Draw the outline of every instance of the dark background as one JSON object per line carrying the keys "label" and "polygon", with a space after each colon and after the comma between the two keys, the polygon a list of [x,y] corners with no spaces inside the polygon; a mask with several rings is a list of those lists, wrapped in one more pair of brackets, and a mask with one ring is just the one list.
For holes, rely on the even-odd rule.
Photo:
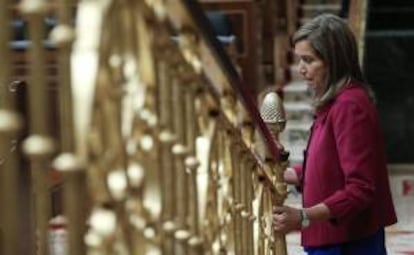
{"label": "dark background", "polygon": [[414,46],[414,1],[410,0],[371,0],[368,11],[365,50],[364,66],[365,72],[368,82],[372,85],[377,97],[377,104],[385,136],[388,156],[390,163],[414,163]]}

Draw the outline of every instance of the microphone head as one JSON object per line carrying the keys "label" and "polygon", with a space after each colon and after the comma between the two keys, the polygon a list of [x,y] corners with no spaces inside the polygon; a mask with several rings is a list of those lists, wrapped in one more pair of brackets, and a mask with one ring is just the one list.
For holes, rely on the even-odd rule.
{"label": "microphone head", "polygon": [[276,92],[268,92],[265,96],[261,106],[260,111],[261,116],[265,123],[266,123],[273,133],[280,133],[285,129],[286,123],[285,111],[283,105],[282,101]]}

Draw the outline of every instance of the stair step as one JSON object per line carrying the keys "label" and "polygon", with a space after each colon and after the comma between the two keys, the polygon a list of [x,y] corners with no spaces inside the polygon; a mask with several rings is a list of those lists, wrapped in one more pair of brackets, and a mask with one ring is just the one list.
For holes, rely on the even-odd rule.
{"label": "stair step", "polygon": [[286,93],[307,93],[308,89],[308,87],[306,83],[302,80],[296,80],[298,81],[293,81],[289,83],[284,87],[283,88],[283,92]]}
{"label": "stair step", "polygon": [[293,102],[291,101],[298,102],[308,102],[310,98],[309,95],[308,87],[304,82],[296,81],[290,83],[283,88],[284,100],[286,102]]}
{"label": "stair step", "polygon": [[312,124],[312,121],[305,122],[301,122],[293,120],[288,120],[286,123],[286,130],[295,130],[309,132],[310,128]]}
{"label": "stair step", "polygon": [[291,122],[299,124],[304,123],[308,123],[312,122],[314,114],[314,111],[312,105],[306,102],[284,102],[285,111],[286,115],[286,119],[290,122]]}
{"label": "stair step", "polygon": [[341,9],[341,5],[339,4],[305,4],[301,6],[304,11],[338,11]]}
{"label": "stair step", "polygon": [[313,108],[311,105],[311,104],[304,102],[285,102],[284,105],[286,111],[289,111],[294,112],[292,111],[301,112],[310,112],[314,109]]}
{"label": "stair step", "polygon": [[336,4],[340,5],[342,1],[343,0],[304,0],[303,3],[304,5],[315,4]]}
{"label": "stair step", "polygon": [[301,20],[301,22],[306,22],[307,20],[312,18],[320,14],[325,13],[329,13],[337,15],[340,13],[341,9],[341,5],[339,4],[306,4],[301,7],[302,8],[303,16]]}

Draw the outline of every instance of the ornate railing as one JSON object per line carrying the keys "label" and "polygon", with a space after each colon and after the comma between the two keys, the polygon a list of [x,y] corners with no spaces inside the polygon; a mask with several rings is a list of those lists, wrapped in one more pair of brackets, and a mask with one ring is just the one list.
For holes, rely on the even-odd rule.
{"label": "ornate railing", "polygon": [[[286,254],[285,237],[272,232],[272,205],[283,203],[286,196],[286,185],[281,180],[287,162],[287,154],[278,142],[278,134],[283,128],[283,114],[276,94],[271,93],[262,107],[262,116],[224,51],[209,29],[209,25],[197,3],[191,0],[133,0],[80,1],[76,8],[76,31],[71,21],[71,5],[62,0],[57,6],[59,23],[49,36],[59,50],[60,125],[62,129],[57,149],[48,125],[51,121],[48,106],[43,58],[42,19],[45,15],[46,3],[41,0],[24,0],[19,8],[29,21],[31,45],[28,90],[30,110],[26,123],[30,133],[23,143],[23,150],[29,161],[33,181],[36,254],[49,254],[47,239],[50,204],[47,186],[47,174],[52,166],[64,175],[64,214],[68,222],[68,239],[67,254],[239,254]],[[2,254],[8,255],[17,254],[18,205],[14,196],[17,192],[16,162],[11,156],[2,167],[2,204],[8,204],[9,210],[3,211],[1,218],[3,229],[15,229],[3,233]],[[1,102],[0,121],[0,141],[9,141],[23,125],[12,103],[5,99]],[[2,86],[11,80],[7,62],[2,62],[0,80]],[[0,52],[1,59],[8,59],[7,35],[2,34]],[[0,27],[7,27],[7,11],[2,8]],[[8,143],[0,142],[1,152],[8,150]],[[6,96],[5,85],[1,94]]]}

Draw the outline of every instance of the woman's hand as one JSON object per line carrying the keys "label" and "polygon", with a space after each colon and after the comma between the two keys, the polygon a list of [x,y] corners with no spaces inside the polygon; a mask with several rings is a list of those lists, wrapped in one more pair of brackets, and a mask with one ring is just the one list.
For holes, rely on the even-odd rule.
{"label": "woman's hand", "polygon": [[299,178],[296,173],[294,169],[290,167],[289,167],[285,170],[284,175],[284,181],[289,184],[296,185],[296,186],[300,185],[300,181]]}
{"label": "woman's hand", "polygon": [[[283,233],[285,234],[293,230],[298,230],[302,228],[302,217],[301,209],[294,208],[287,206],[275,206],[273,209],[273,227],[276,232]],[[314,206],[302,209],[305,210],[306,216],[310,222],[315,221],[328,220],[334,217],[331,213],[328,207],[324,203],[320,203]]]}
{"label": "woman's hand", "polygon": [[298,230],[301,229],[301,223],[302,219],[300,210],[292,207],[284,206],[275,206],[273,209],[273,227],[274,231],[285,234],[290,232],[294,230]]}

